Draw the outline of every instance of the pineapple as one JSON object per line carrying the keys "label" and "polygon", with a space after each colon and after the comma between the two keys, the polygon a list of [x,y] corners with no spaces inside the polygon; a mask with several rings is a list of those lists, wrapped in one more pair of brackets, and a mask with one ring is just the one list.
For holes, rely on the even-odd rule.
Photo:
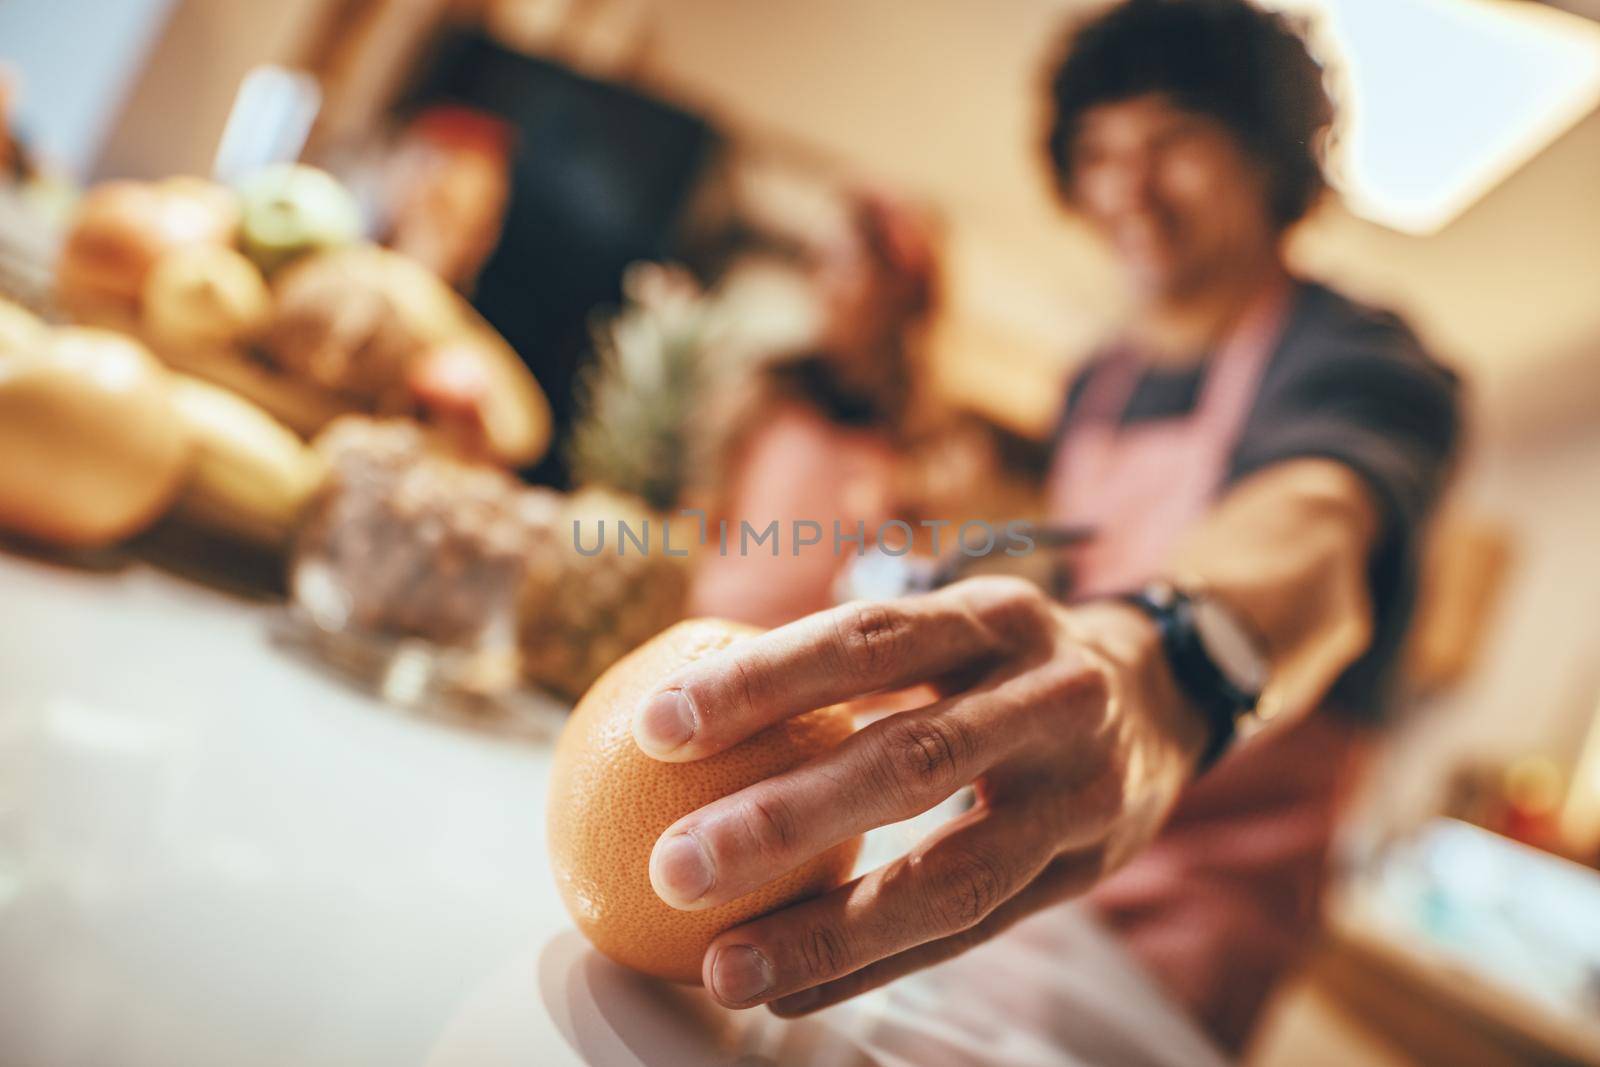
{"label": "pineapple", "polygon": [[[585,408],[570,440],[569,457],[580,490],[566,501],[559,522],[557,544],[531,564],[521,597],[520,634],[524,673],[532,682],[575,698],[610,664],[683,616],[689,581],[689,559],[666,553],[663,537],[669,514],[693,494],[695,474],[705,471],[702,408],[719,348],[716,316],[686,275],[655,264],[631,269],[624,285],[630,305],[596,330],[597,361],[583,383]],[[618,552],[617,522],[639,532],[649,523],[649,545],[643,553],[632,545]],[[694,521],[681,519],[670,540],[674,553],[690,546]],[[596,544],[604,522],[605,549],[590,556],[575,550],[574,523],[586,549]]]}
{"label": "pineapple", "polygon": [[[662,538],[662,516],[647,509],[637,497],[621,495],[602,488],[585,488],[567,498],[556,521],[556,542],[531,559],[523,584],[519,615],[519,640],[524,674],[533,682],[574,700],[612,663],[683,616],[689,576],[686,558],[665,555]],[[640,553],[631,542],[619,555],[616,524],[621,521],[640,534],[649,521],[649,551]],[[575,536],[588,551],[598,543],[604,523],[604,546],[598,554],[585,556],[574,549]],[[670,542],[674,552],[688,543],[689,531],[674,529]]]}
{"label": "pineapple", "polygon": [[701,439],[694,432],[711,377],[717,331],[710,306],[687,277],[672,269],[645,263],[630,270],[624,286],[631,306],[595,330],[596,361],[583,380],[584,411],[572,434],[568,459],[579,486],[602,486],[618,493],[636,496],[657,512],[678,506],[702,457]]}

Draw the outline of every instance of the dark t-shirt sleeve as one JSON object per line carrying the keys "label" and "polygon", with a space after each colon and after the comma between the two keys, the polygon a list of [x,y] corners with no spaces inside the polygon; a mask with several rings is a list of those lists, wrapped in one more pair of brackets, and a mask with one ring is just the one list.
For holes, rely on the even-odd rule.
{"label": "dark t-shirt sleeve", "polygon": [[1394,315],[1362,307],[1318,286],[1302,291],[1300,304],[1269,369],[1230,463],[1229,485],[1277,462],[1317,456],[1345,464],[1366,482],[1380,511],[1380,533],[1369,564],[1376,625],[1372,648],[1339,682],[1333,702],[1358,715],[1378,714],[1390,696],[1395,664],[1414,608],[1419,544],[1427,517],[1445,484],[1460,431],[1459,386],[1455,375],[1429,357],[1411,331]]}

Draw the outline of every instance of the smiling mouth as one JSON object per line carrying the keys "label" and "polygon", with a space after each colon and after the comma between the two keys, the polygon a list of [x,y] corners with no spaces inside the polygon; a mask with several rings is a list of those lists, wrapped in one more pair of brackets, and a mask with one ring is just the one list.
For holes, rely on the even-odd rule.
{"label": "smiling mouth", "polygon": [[1137,257],[1142,260],[1165,260],[1170,258],[1174,250],[1175,244],[1169,233],[1154,229],[1141,229],[1133,232],[1125,232],[1119,236],[1118,247],[1125,253]]}

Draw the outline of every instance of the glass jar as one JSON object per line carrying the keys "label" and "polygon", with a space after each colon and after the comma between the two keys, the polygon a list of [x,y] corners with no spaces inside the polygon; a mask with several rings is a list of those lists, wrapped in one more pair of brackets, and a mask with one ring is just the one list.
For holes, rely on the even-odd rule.
{"label": "glass jar", "polygon": [[390,702],[415,705],[443,692],[484,698],[506,693],[518,684],[517,613],[519,591],[530,559],[554,544],[560,497],[551,491],[525,487],[499,468],[465,461],[437,447],[421,427],[406,421],[347,417],[336,421],[316,440],[330,473],[296,538],[288,576],[293,610],[323,657],[369,679]]}

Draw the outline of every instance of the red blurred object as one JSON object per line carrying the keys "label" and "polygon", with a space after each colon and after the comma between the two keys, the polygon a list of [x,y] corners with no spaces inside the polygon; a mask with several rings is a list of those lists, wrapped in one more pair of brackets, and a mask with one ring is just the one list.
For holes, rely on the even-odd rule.
{"label": "red blurred object", "polygon": [[454,105],[439,105],[427,108],[417,114],[410,127],[411,133],[440,147],[456,150],[477,150],[503,158],[509,151],[513,134],[511,126],[499,118],[478,110]]}
{"label": "red blurred object", "polygon": [[486,113],[459,106],[435,106],[418,113],[407,130],[407,164],[401,169],[394,218],[388,244],[427,266],[453,286],[468,287],[499,240],[509,196],[509,175],[513,130],[508,124]]}
{"label": "red blurred object", "polygon": [[439,428],[458,451],[467,456],[485,456],[489,451],[483,411],[492,386],[490,373],[478,351],[470,345],[445,344],[435,348],[413,363],[406,373],[407,389],[426,422]]}

